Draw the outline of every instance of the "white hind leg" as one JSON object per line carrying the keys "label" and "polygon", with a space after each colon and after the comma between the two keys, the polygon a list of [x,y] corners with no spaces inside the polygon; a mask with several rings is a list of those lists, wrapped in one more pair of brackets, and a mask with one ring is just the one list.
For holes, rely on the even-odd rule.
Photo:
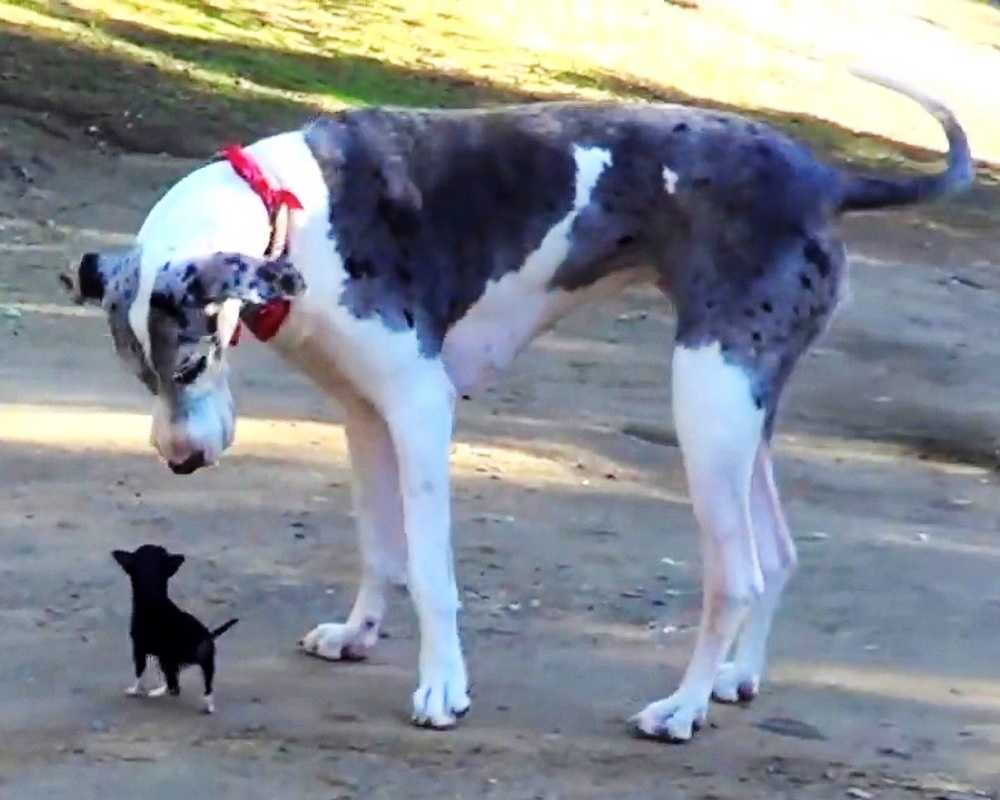
{"label": "white hind leg", "polygon": [[713,683],[752,603],[763,593],[763,580],[753,536],[750,506],[751,484],[755,460],[760,447],[764,414],[755,404],[747,372],[725,361],[718,343],[698,348],[676,347],[673,358],[673,403],[675,424],[683,454],[693,508],[700,528],[703,565],[703,609],[695,648],[680,685],[674,695],[651,704],[631,720],[639,734],[675,741],[686,741],[705,720]]}
{"label": "white hind leg", "polygon": [[764,593],[752,603],[747,621],[740,635],[731,660],[720,669],[714,684],[713,697],[722,702],[750,701],[758,694],[766,662],[766,649],[769,632],[782,593],[797,564],[795,547],[784,516],[774,479],[772,462],[767,444],[762,442],[757,455],[751,485],[751,516],[758,557],[764,580]]}

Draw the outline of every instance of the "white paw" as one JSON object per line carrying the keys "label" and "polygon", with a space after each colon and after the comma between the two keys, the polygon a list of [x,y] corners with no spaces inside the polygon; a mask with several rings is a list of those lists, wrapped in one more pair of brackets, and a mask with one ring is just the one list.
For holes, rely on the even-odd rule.
{"label": "white paw", "polygon": [[678,691],[666,699],[649,704],[643,711],[631,717],[629,721],[634,731],[640,736],[672,742],[685,742],[691,739],[694,733],[705,724],[707,713],[707,697],[696,696],[689,692]]}
{"label": "white paw", "polygon": [[720,669],[715,679],[713,689],[713,696],[717,701],[725,703],[735,703],[748,702],[754,699],[759,693],[760,681],[760,674],[747,666],[736,662],[727,662]]}
{"label": "white paw", "polygon": [[166,695],[168,691],[168,687],[165,684],[149,691],[147,696],[151,698],[157,698]]}
{"label": "white paw", "polygon": [[144,697],[147,693],[140,680],[135,683],[136,684],[131,685],[124,690],[125,695],[132,697]]}
{"label": "white paw", "polygon": [[420,684],[412,696],[413,704],[412,722],[417,726],[438,729],[446,729],[454,727],[458,719],[466,714],[471,705],[467,690],[467,678],[464,664],[460,656],[450,668],[439,670],[428,670],[426,676],[422,673]]}
{"label": "white paw", "polygon": [[299,641],[300,648],[306,653],[328,660],[360,660],[366,658],[369,650],[373,648],[378,638],[378,625],[374,622],[366,631],[344,624],[328,623],[316,626]]}
{"label": "white paw", "polygon": [[207,695],[204,695],[202,701],[202,709],[203,713],[208,714],[212,714],[215,712],[215,708],[213,696],[211,694]]}

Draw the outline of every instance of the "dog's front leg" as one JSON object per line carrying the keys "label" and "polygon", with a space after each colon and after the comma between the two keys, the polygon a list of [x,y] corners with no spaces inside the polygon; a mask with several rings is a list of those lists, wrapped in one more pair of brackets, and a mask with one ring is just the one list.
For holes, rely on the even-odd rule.
{"label": "dog's front leg", "polygon": [[418,687],[413,696],[413,722],[418,725],[437,728],[450,728],[469,708],[466,671],[457,628],[458,599],[450,537],[450,500],[449,455],[453,424],[455,391],[439,362],[427,362],[415,381],[406,384],[410,390],[386,402],[385,413],[398,460],[408,558],[408,585],[418,618],[420,634],[419,676]]}
{"label": "dog's front leg", "polygon": [[316,626],[299,642],[306,652],[330,660],[354,660],[364,658],[377,642],[386,607],[386,591],[390,583],[403,583],[406,579],[406,544],[396,455],[387,425],[381,415],[368,402],[357,396],[344,399],[346,431],[353,473],[353,497],[360,543],[362,570],[360,585],[352,610],[345,623],[326,623]]}

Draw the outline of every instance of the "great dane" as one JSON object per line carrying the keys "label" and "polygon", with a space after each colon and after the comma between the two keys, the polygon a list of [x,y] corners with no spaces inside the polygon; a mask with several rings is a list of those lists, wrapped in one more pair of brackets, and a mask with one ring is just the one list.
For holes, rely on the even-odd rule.
{"label": "great dane", "polygon": [[132,247],[116,253],[87,254],[67,278],[79,300],[102,303],[117,350],[154,395],[151,442],[172,471],[185,474],[216,461],[233,440],[235,420],[225,355],[238,322],[278,307],[277,322],[261,335],[345,408],[363,567],[357,599],[345,622],[318,625],[300,643],[306,651],[331,660],[362,657],[377,643],[390,583],[407,585],[420,623],[419,673],[412,714],[417,725],[447,729],[469,708],[451,543],[449,460],[456,397],[495,378],[534,337],[574,309],[640,282],[653,282],[672,303],[678,320],[672,358],[672,401],[703,557],[703,607],[694,652],[676,692],[640,710],[631,723],[641,735],[685,741],[705,722],[709,700],[746,701],[758,694],[770,624],[797,557],[775,486],[769,444],[783,387],[800,356],[824,329],[846,285],[845,251],[835,227],[842,213],[922,202],[954,192],[970,184],[974,172],[964,132],[947,109],[911,88],[875,77],[876,81],[917,101],[941,123],[949,143],[947,166],[941,174],[901,178],[863,176],[820,162],[808,149],[765,124],[733,114],[674,105],[561,102],[478,110],[357,109],[322,117],[298,130],[266,138],[241,151],[242,169],[230,158],[209,163],[183,178],[151,209]]}

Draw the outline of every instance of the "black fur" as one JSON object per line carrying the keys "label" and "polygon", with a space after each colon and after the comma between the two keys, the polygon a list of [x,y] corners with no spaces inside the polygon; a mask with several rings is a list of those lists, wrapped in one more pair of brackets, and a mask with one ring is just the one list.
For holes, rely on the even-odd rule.
{"label": "black fur", "polygon": [[157,658],[170,695],[180,694],[179,673],[184,667],[197,664],[202,670],[206,697],[212,695],[215,666],[215,639],[236,623],[234,618],[211,632],[193,616],[177,607],[167,596],[167,583],[184,561],[184,555],[171,554],[162,546],[145,544],[133,552],[115,550],[111,554],[129,577],[132,585],[133,603],[130,631],[136,679],[141,679],[149,656]]}
{"label": "black fur", "polygon": [[87,253],[82,257],[79,267],[79,292],[82,299],[93,300],[99,302],[104,298],[104,281],[99,269],[99,255],[95,253]]}

